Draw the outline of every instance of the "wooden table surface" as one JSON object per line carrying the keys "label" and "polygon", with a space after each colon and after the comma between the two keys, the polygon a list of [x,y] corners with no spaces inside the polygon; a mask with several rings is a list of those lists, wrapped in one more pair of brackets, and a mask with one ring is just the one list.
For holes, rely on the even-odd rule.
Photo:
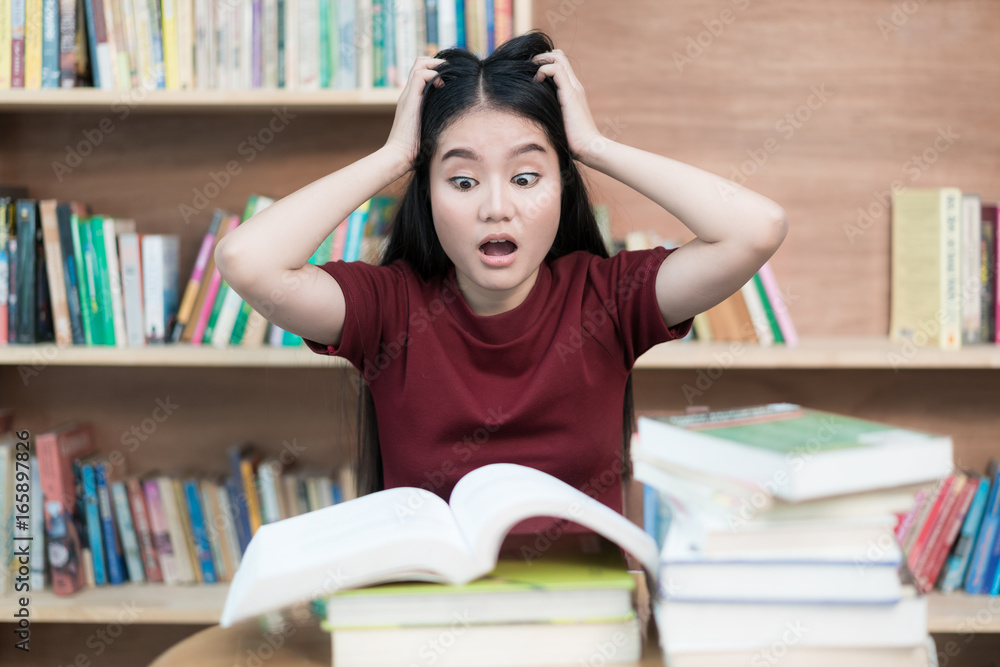
{"label": "wooden table surface", "polygon": [[[331,636],[322,630],[315,620],[290,624],[285,632],[273,633],[264,632],[255,619],[226,628],[212,626],[182,641],[157,658],[151,667],[232,667],[236,665],[265,665],[269,667],[331,667]],[[641,660],[630,664],[636,667],[664,667],[652,622],[649,626],[651,633],[646,639]]]}

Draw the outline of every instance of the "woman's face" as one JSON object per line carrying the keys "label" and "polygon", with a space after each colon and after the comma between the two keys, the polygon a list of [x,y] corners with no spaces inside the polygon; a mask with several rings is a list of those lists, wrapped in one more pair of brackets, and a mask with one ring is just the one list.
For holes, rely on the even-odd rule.
{"label": "woman's face", "polygon": [[492,315],[512,309],[524,301],[535,282],[539,267],[554,242],[560,219],[561,180],[557,155],[542,129],[536,123],[508,112],[480,109],[461,117],[442,132],[430,166],[430,194],[435,228],[444,250],[455,265],[458,285],[473,311],[481,315]]}

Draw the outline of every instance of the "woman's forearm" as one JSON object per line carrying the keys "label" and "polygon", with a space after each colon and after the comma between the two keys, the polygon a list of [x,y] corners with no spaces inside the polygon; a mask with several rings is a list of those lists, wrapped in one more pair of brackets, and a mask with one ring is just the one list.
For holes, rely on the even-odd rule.
{"label": "woman's forearm", "polygon": [[769,244],[773,236],[775,221],[783,221],[786,213],[779,205],[764,196],[742,187],[729,180],[685,163],[609,140],[594,141],[594,148],[580,157],[581,162],[631,187],[658,204],[679,219],[701,240],[710,243],[733,240],[755,244]]}
{"label": "woman's forearm", "polygon": [[383,148],[286,196],[244,222],[220,241],[214,256],[224,278],[231,284],[248,281],[252,275],[256,283],[262,275],[280,276],[284,271],[299,269],[304,266],[323,241],[352,212],[365,201],[406,173],[410,165],[397,151]]}

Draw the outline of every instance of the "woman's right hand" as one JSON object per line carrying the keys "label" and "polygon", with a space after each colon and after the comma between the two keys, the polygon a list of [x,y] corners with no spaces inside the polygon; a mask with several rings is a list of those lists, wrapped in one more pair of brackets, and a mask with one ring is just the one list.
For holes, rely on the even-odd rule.
{"label": "woman's right hand", "polygon": [[419,56],[410,71],[407,82],[400,95],[392,127],[385,148],[399,152],[410,169],[418,153],[420,141],[420,108],[424,89],[427,82],[433,80],[435,85],[439,87],[444,84],[434,69],[446,60],[427,56]]}

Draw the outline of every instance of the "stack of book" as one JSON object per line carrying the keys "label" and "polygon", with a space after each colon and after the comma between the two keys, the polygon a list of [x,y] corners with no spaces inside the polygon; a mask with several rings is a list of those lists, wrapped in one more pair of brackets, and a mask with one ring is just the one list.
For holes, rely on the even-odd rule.
{"label": "stack of book", "polygon": [[[30,526],[24,527],[32,539],[31,590],[42,590],[51,576],[51,586],[56,594],[71,594],[85,585],[98,586],[148,582],[172,584],[212,583],[232,580],[253,534],[260,526],[333,505],[354,496],[354,481],[349,469],[343,467],[336,477],[316,471],[289,469],[287,457],[262,457],[248,445],[231,446],[229,453],[230,475],[148,473],[136,476],[125,473],[125,461],[119,452],[96,453],[92,424],[76,422],[39,434],[36,440],[37,455],[26,463],[32,482]],[[7,488],[14,483],[14,445],[0,440],[0,488]],[[12,544],[13,516],[11,505],[0,502],[0,536],[5,544]]]}
{"label": "stack of book", "polygon": [[[228,593],[220,623],[224,626],[317,598],[325,599],[325,627],[330,631],[335,664],[375,667],[416,663],[468,667],[478,666],[603,664],[638,660],[642,646],[640,624],[633,596],[637,582],[627,571],[621,549],[634,556],[654,581],[657,573],[657,544],[630,520],[562,481],[531,467],[503,463],[483,466],[466,474],[455,486],[448,502],[421,488],[401,487],[384,490],[329,508],[262,527],[254,537]],[[534,532],[539,517],[549,517],[542,532]]]}
{"label": "stack of book", "polygon": [[654,607],[663,650],[673,665],[769,664],[780,657],[782,665],[925,665],[927,660],[926,601],[903,566],[904,557],[893,533],[901,515],[911,511],[918,493],[927,493],[952,472],[952,444],[949,437],[914,431],[784,403],[686,415],[641,417],[633,453],[634,477],[654,490],[670,519],[660,557],[660,601]]}

